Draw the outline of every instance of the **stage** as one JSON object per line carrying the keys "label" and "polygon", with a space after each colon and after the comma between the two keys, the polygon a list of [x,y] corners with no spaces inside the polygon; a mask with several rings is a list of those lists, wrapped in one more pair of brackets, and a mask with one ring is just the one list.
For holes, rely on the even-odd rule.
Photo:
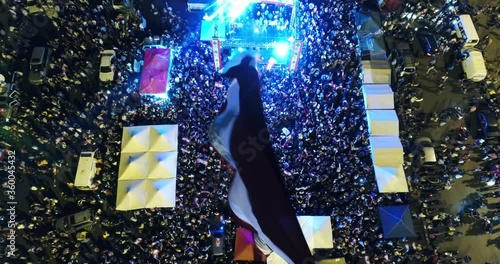
{"label": "stage", "polygon": [[200,41],[211,41],[216,38],[220,43],[221,52],[229,57],[240,52],[248,51],[257,54],[261,57],[259,64],[267,64],[271,61],[273,65],[286,65],[290,64],[293,51],[293,45],[295,41],[295,1],[291,0],[267,1],[250,0],[233,2],[228,0],[223,0],[215,3],[206,9],[201,25]]}

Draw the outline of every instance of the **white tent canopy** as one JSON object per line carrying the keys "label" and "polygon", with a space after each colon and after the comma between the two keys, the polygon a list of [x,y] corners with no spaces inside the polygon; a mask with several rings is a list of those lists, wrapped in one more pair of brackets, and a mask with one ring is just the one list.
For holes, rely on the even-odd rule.
{"label": "white tent canopy", "polygon": [[[314,249],[329,249],[333,248],[333,240],[331,218],[328,216],[298,216],[297,218],[301,227],[303,233],[307,243],[312,253]],[[286,264],[288,263],[279,256],[273,252],[272,254],[268,256],[266,260],[268,264]]]}
{"label": "white tent canopy", "polygon": [[363,72],[363,84],[387,84],[391,83],[391,70],[390,66],[387,61],[379,60],[362,60]]}
{"label": "white tent canopy", "polygon": [[148,192],[146,184],[144,180],[123,180],[119,181],[117,191],[117,199],[116,206],[117,210],[132,210],[137,209],[144,208],[147,202],[147,197],[146,193]]}
{"label": "white tent canopy", "polygon": [[298,220],[301,227],[307,243],[311,251],[316,248],[320,248],[324,249],[333,248],[332,226],[330,216],[298,216]]}
{"label": "white tent canopy", "polygon": [[393,167],[400,167],[403,163],[403,148],[401,143],[399,137],[392,136],[394,137],[371,137],[369,138],[373,161],[374,165],[378,166]]}
{"label": "white tent canopy", "polygon": [[139,180],[148,178],[149,166],[149,156],[147,152],[140,152],[138,153],[122,153],[120,158],[118,178],[120,180]]}
{"label": "white tent canopy", "polygon": [[389,84],[363,84],[362,89],[364,98],[365,108],[368,110],[389,110],[394,109],[394,98],[392,90]]}
{"label": "white tent canopy", "polygon": [[159,151],[164,152],[177,151],[178,125],[156,125],[152,126],[143,126],[125,127],[123,128],[122,145],[122,153],[131,153],[151,151]]}
{"label": "white tent canopy", "polygon": [[149,168],[148,179],[168,179],[176,177],[177,167],[177,152],[149,152]]}
{"label": "white tent canopy", "polygon": [[406,179],[405,173],[402,165],[398,167],[384,167],[374,166],[375,174],[376,179],[378,187],[380,193],[389,193],[404,192],[404,193],[408,192],[408,185]]}
{"label": "white tent canopy", "polygon": [[150,151],[172,152],[177,151],[178,141],[178,125],[156,125],[154,126],[150,126],[150,134],[151,140]]}
{"label": "white tent canopy", "polygon": [[373,136],[399,136],[399,120],[397,115],[394,110],[367,110],[367,117],[370,135]]}
{"label": "white tent canopy", "polygon": [[147,179],[145,180],[119,180],[117,198],[117,210],[133,210],[145,208],[168,207],[175,207],[175,197],[176,183],[175,179],[152,180]]}
{"label": "white tent canopy", "polygon": [[123,130],[122,140],[122,144],[121,153],[130,153],[145,152],[149,150],[150,136],[150,132],[149,127],[145,126],[140,126],[136,127],[125,127]]}
{"label": "white tent canopy", "polygon": [[147,181],[148,187],[150,188],[151,192],[148,193],[148,198],[145,207],[148,208],[173,207],[175,207],[176,191],[176,178],[171,178],[169,179],[155,180],[151,180]]}
{"label": "white tent canopy", "polygon": [[144,208],[167,207],[175,207],[176,182],[177,164],[177,147],[178,125],[158,125],[156,126],[149,126],[127,127],[123,128],[122,143],[122,149],[119,166],[116,210],[132,210]]}

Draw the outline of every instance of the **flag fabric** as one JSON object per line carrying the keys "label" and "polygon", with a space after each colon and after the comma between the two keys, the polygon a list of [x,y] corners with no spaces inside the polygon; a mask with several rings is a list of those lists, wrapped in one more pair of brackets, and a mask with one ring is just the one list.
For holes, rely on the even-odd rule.
{"label": "flag fabric", "polygon": [[290,61],[289,70],[296,72],[298,68],[298,65],[303,46],[303,42],[301,41],[296,41],[293,43],[293,47],[292,56]]}
{"label": "flag fabric", "polygon": [[213,38],[211,42],[213,52],[214,68],[215,71],[219,71],[221,68],[222,62],[221,58],[220,41],[218,38]]}
{"label": "flag fabric", "polygon": [[255,67],[255,58],[247,53],[232,59],[233,66],[224,68],[223,76],[231,78],[232,82],[228,88],[227,98],[220,115],[216,118],[209,134],[213,145],[220,155],[235,168],[235,175],[229,191],[228,198],[231,209],[240,221],[253,229],[256,246],[267,255],[274,252],[289,263],[307,263],[313,260],[311,253],[303,234],[294,209],[289,200],[290,196],[285,186],[284,180],[277,159],[273,150],[264,115],[263,103],[261,97],[259,74]]}
{"label": "flag fabric", "polygon": [[199,158],[197,158],[196,161],[196,163],[202,164],[206,166],[208,165],[208,164],[207,160]]}

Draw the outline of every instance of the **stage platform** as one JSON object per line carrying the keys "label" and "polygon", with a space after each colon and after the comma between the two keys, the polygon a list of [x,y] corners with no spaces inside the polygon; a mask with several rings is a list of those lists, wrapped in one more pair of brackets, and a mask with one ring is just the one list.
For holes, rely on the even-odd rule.
{"label": "stage platform", "polygon": [[286,0],[264,1],[253,0],[244,4],[231,1],[223,1],[218,5],[214,5],[207,10],[201,24],[200,41],[210,41],[216,37],[220,42],[220,46],[223,53],[230,56],[247,50],[254,53],[261,55],[261,63],[267,63],[272,58],[276,60],[276,65],[280,65],[289,64],[292,53],[292,45],[295,40],[296,32],[295,18],[296,16],[296,0]]}

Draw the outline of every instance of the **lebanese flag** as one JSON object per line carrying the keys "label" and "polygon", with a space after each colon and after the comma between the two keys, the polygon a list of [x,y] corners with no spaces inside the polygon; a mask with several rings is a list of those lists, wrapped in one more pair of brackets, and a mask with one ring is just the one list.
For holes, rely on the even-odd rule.
{"label": "lebanese flag", "polygon": [[225,160],[235,168],[235,175],[229,190],[228,198],[231,209],[244,226],[250,226],[254,233],[255,245],[268,256],[273,251],[289,263],[305,263],[313,259],[296,216],[296,212],[289,201],[290,195],[285,187],[284,179],[273,150],[264,115],[263,104],[261,98],[261,86],[258,73],[255,67],[255,58],[247,54],[242,54],[228,63],[223,71],[224,76],[233,79],[232,84],[228,87],[227,98],[220,115],[216,118],[209,134],[214,147]]}

